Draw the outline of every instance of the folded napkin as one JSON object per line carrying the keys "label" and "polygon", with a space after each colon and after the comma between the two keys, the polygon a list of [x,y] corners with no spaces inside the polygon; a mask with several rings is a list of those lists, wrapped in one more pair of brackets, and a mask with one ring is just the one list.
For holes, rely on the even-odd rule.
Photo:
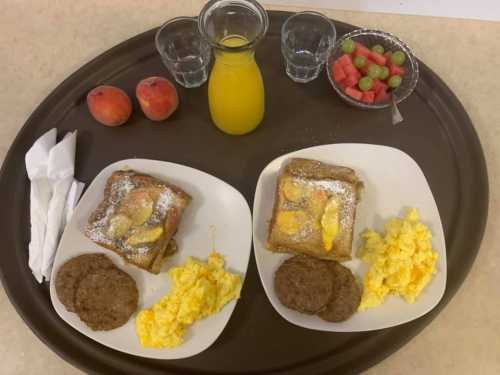
{"label": "folded napkin", "polygon": [[62,228],[64,228],[70,220],[73,213],[75,207],[83,191],[85,184],[74,179],[69,190],[66,202],[65,211],[65,215]]}
{"label": "folded napkin", "polygon": [[37,140],[27,154],[25,159],[28,176],[31,182],[30,204],[31,226],[31,240],[29,246],[29,265],[36,280],[40,283],[44,280],[49,280],[58,243],[64,227],[71,217],[74,208],[83,190],[84,185],[73,178],[77,131],[66,134],[62,141],[56,144],[56,129],[52,129]]}
{"label": "folded napkin", "polygon": [[41,272],[42,256],[42,252],[45,236],[47,220],[47,214],[50,200],[52,193],[52,189],[47,174],[49,154],[50,150],[56,143],[56,129],[51,129],[37,140],[25,156],[25,161],[28,177],[31,181],[30,194],[31,239],[29,245],[29,266],[32,271],[34,276],[39,283],[43,282],[43,277]]}

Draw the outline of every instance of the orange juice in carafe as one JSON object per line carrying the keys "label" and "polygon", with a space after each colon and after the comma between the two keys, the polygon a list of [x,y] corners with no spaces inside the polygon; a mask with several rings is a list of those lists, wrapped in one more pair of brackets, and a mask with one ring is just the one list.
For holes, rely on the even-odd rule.
{"label": "orange juice in carafe", "polygon": [[254,57],[256,47],[265,35],[269,24],[267,12],[256,0],[209,0],[202,9],[198,18],[199,31],[206,41],[213,47],[215,62],[209,79],[208,98],[210,111],[213,122],[220,130],[229,134],[239,135],[251,132],[262,122],[264,115],[265,99],[263,79],[259,68]]}
{"label": "orange juice in carafe", "polygon": [[[211,117],[216,126],[221,130],[230,134],[240,135],[253,131],[263,119],[265,107],[265,97],[263,81],[260,70],[255,61],[253,49],[238,49],[237,47],[244,46],[249,43],[246,38],[238,35],[229,35],[219,42],[228,49],[215,51],[216,59],[209,80],[208,94]],[[230,48],[235,48],[234,52]]]}

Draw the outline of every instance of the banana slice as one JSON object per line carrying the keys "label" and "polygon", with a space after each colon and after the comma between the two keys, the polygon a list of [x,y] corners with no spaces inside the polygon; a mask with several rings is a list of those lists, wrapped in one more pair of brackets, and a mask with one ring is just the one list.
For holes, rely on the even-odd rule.
{"label": "banana slice", "polygon": [[333,243],[338,234],[339,230],[339,209],[338,204],[335,198],[330,198],[327,203],[323,214],[321,218],[322,236],[323,244],[326,251],[331,251],[333,247]]}
{"label": "banana slice", "polygon": [[286,179],[283,183],[282,189],[284,195],[287,200],[296,203],[300,202],[303,198],[304,194],[304,190],[295,183],[290,179]]}
{"label": "banana slice", "polygon": [[121,206],[119,211],[129,217],[130,217],[134,226],[138,226],[142,225],[149,219],[153,212],[154,201],[149,192],[145,190],[138,189],[129,193],[125,198]]}
{"label": "banana slice", "polygon": [[312,190],[309,194],[308,199],[308,203],[309,209],[312,215],[315,219],[319,221],[325,210],[325,208],[328,202],[329,195],[326,191],[322,190]]}
{"label": "banana slice", "polygon": [[280,231],[290,236],[298,234],[305,226],[307,224],[308,218],[307,214],[303,211],[299,210],[287,210],[278,212],[276,220],[276,224]]}
{"label": "banana slice", "polygon": [[109,226],[107,232],[108,236],[113,239],[117,239],[123,237],[128,231],[132,225],[132,220],[126,216],[122,214],[118,214],[110,218]]}
{"label": "banana slice", "polygon": [[139,227],[134,229],[132,234],[127,240],[127,244],[131,246],[135,246],[143,244],[148,243],[154,242],[160,238],[163,233],[163,228],[160,226],[156,227],[149,228],[143,227]]}

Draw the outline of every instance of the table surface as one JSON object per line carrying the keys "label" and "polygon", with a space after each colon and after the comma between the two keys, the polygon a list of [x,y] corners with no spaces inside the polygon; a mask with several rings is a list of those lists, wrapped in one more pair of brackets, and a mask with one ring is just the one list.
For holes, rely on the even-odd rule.
{"label": "table surface", "polygon": [[[476,261],[461,289],[434,321],[407,345],[381,363],[368,370],[365,374],[406,374],[410,373],[445,374],[500,374],[500,300],[497,287],[500,283],[500,253],[495,245],[500,242],[500,231],[493,229],[500,227],[500,176],[500,112],[496,107],[500,90],[500,73],[494,60],[500,59],[500,23],[413,16],[389,15],[322,10],[322,12],[335,19],[360,26],[371,27],[395,33],[410,45],[418,57],[439,74],[456,94],[470,115],[481,140],[487,161],[490,183],[490,201],[489,218],[484,239]],[[109,0],[105,2],[94,0],[68,1],[5,0],[0,5],[0,54],[2,61],[0,72],[0,112],[4,118],[0,131],[0,157],[2,161],[13,139],[32,111],[61,81],[85,63],[121,41],[154,27],[174,16],[198,14],[204,0],[165,1]],[[46,373],[65,374],[82,373],[66,363],[41,342],[20,319],[0,286],[0,374],[38,374],[42,368]],[[272,9],[293,10],[298,8],[268,7]]]}

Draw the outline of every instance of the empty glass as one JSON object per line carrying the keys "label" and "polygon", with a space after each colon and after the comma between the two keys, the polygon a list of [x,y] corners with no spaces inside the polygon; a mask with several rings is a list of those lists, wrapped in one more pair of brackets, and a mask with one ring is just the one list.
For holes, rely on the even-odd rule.
{"label": "empty glass", "polygon": [[155,39],[156,47],[161,57],[163,62],[178,83],[187,88],[197,87],[202,85],[207,80],[208,74],[208,66],[210,62],[211,50],[210,46],[202,37],[199,32],[197,19],[189,17],[178,17],[167,22],[157,31]]}
{"label": "empty glass", "polygon": [[301,12],[293,15],[286,20],[282,27],[281,34],[281,47],[285,62],[286,73],[295,82],[305,83],[313,80],[317,78],[327,58],[329,48],[333,47],[336,37],[336,30],[333,22],[321,14],[316,12]]}

